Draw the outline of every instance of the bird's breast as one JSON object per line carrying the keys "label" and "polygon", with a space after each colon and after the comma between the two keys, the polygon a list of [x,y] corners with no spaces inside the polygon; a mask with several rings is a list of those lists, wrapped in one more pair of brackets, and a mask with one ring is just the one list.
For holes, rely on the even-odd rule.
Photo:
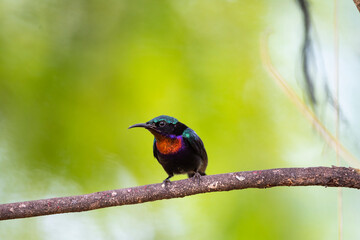
{"label": "bird's breast", "polygon": [[178,153],[181,149],[183,145],[183,140],[181,136],[180,137],[172,138],[165,138],[157,139],[156,142],[156,146],[158,150],[160,153],[165,155]]}

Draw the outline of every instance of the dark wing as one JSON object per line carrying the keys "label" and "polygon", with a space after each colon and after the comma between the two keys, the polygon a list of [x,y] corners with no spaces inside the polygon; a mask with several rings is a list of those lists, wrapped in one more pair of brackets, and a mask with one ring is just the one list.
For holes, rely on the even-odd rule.
{"label": "dark wing", "polygon": [[203,143],[199,136],[191,129],[189,128],[187,128],[183,133],[182,135],[184,140],[192,147],[196,154],[200,156],[202,160],[202,165],[200,169],[203,172],[205,172],[208,160],[207,154]]}

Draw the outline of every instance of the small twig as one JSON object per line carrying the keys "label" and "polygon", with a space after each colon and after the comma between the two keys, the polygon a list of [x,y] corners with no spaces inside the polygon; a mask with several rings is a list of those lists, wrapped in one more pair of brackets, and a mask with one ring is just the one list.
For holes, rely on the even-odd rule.
{"label": "small twig", "polygon": [[356,6],[360,13],[360,0],[354,0],[354,2]]}
{"label": "small twig", "polygon": [[310,186],[343,187],[360,189],[360,170],[352,168],[340,167],[334,167],[287,168],[253,171],[239,172],[205,176],[201,177],[200,183],[196,182],[192,179],[181,180],[172,182],[166,186],[162,184],[154,184],[129,188],[99,192],[83,195],[47,199],[5,204],[0,205],[0,220],[23,218],[71,212],[80,212],[115,206],[128,205],[165,199],[178,198],[202,193],[251,188],[267,188],[279,186]]}
{"label": "small twig", "polygon": [[360,162],[352,153],[348,151],[345,147],[322,123],[319,119],[314,113],[303,101],[296,93],[287,82],[281,75],[273,65],[269,54],[268,45],[268,39],[269,33],[263,35],[261,39],[261,54],[262,62],[273,78],[281,87],[298,108],[311,123],[317,132],[322,136],[329,146],[336,150],[341,158],[350,165],[356,167],[360,167]]}

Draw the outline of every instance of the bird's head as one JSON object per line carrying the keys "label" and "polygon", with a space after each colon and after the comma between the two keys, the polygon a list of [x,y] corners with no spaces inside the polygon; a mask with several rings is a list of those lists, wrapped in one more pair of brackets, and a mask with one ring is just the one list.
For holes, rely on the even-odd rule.
{"label": "bird's head", "polygon": [[129,129],[131,128],[140,127],[144,128],[150,131],[155,137],[155,138],[166,137],[173,137],[182,135],[183,133],[188,127],[184,124],[180,122],[175,118],[169,116],[163,115],[161,115],[145,123],[143,123],[135,124],[129,127]]}

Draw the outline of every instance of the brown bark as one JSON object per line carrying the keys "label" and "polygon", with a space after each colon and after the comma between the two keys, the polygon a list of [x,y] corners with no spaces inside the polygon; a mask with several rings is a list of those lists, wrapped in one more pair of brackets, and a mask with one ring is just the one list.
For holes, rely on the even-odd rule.
{"label": "brown bark", "polygon": [[354,0],[354,2],[356,6],[360,13],[360,0]]}
{"label": "brown bark", "polygon": [[83,195],[38,200],[5,204],[0,204],[0,220],[23,218],[63,213],[87,211],[107,207],[135,204],[165,199],[178,198],[202,193],[251,188],[267,188],[279,186],[310,186],[343,187],[360,189],[360,170],[352,168],[340,167],[334,167],[287,168],[239,172],[205,176],[202,176],[199,182],[192,179],[188,179],[172,182],[168,185],[158,184],[154,184],[122,189],[99,192]]}

